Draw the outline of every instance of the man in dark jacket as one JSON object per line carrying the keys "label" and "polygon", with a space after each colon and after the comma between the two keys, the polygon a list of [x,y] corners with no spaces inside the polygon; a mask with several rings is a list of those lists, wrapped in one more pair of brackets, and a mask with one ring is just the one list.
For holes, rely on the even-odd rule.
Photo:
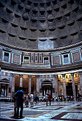
{"label": "man in dark jacket", "polygon": [[[16,110],[15,114],[16,118],[22,118],[23,116],[23,104],[24,98],[24,94],[23,90],[18,90],[15,94],[15,104],[16,108],[15,112]],[[20,109],[20,113],[19,111]]]}

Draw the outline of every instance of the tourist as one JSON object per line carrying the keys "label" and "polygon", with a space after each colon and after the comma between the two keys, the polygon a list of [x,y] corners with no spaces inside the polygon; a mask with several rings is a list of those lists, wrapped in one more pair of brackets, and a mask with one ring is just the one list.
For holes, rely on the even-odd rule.
{"label": "tourist", "polygon": [[48,106],[48,94],[45,95],[46,106]]}
{"label": "tourist", "polygon": [[48,99],[49,105],[51,105],[52,97],[52,95],[50,94],[48,94]]}
{"label": "tourist", "polygon": [[34,99],[34,95],[32,94],[30,94],[30,107],[33,107]]}
{"label": "tourist", "polygon": [[[15,102],[14,100],[15,104],[14,107],[15,105],[14,109],[15,113],[14,111],[15,117],[16,118],[22,118],[23,116],[23,104],[24,98],[24,94],[23,90],[19,90],[15,93],[14,98]],[[20,111],[19,112],[19,110],[20,110]]]}

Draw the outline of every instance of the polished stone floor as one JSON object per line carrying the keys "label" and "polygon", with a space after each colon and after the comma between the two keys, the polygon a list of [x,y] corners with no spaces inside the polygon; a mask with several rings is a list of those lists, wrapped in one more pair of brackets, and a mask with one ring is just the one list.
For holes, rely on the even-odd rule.
{"label": "polished stone floor", "polygon": [[24,109],[23,114],[24,118],[20,119],[18,119],[10,118],[13,116],[14,110],[13,111],[14,107],[13,103],[5,102],[0,102],[0,121],[19,121],[17,120],[22,121],[82,121],[82,102],[52,102],[51,106],[46,106],[45,102],[39,102],[38,104],[34,104],[34,106],[33,107],[29,107],[29,108],[24,105]]}

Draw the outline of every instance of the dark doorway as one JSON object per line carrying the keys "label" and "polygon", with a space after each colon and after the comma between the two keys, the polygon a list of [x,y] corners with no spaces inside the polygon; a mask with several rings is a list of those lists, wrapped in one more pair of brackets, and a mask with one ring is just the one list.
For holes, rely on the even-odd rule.
{"label": "dark doorway", "polygon": [[66,88],[66,92],[67,96],[73,96],[73,94],[72,83],[67,83]]}
{"label": "dark doorway", "polygon": [[49,81],[47,80],[43,82],[41,87],[42,91],[42,93],[43,97],[46,93],[50,93],[52,96],[53,86],[52,88],[52,83]]}

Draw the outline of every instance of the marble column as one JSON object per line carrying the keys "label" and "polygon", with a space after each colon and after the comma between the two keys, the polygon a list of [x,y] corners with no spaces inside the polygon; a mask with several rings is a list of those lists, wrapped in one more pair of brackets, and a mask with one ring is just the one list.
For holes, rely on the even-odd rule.
{"label": "marble column", "polygon": [[58,93],[59,91],[58,86],[58,82],[57,75],[55,75],[54,78],[55,84],[55,88],[54,86],[55,90],[55,96],[58,97]]}
{"label": "marble column", "polygon": [[63,95],[66,99],[67,96],[66,91],[66,83],[65,74],[62,74],[63,79],[62,77],[62,82],[63,86],[62,84],[63,88]]}
{"label": "marble column", "polygon": [[23,77],[24,76],[20,75],[20,87],[23,87]]}
{"label": "marble column", "polygon": [[65,98],[67,97],[66,92],[66,81],[64,77],[63,82],[63,94]]}
{"label": "marble column", "polygon": [[12,73],[12,77],[11,80],[12,78],[11,86],[12,84],[11,91],[11,92],[15,92],[15,78],[13,74]]}
{"label": "marble column", "polygon": [[36,92],[39,93],[40,89],[40,84],[39,77],[37,75],[36,86]]}
{"label": "marble column", "polygon": [[72,87],[73,91],[74,101],[76,101],[76,92],[74,79],[74,74],[72,74]]}
{"label": "marble column", "polygon": [[80,88],[79,92],[82,96],[82,72],[78,73],[80,74]]}
{"label": "marble column", "polygon": [[29,94],[31,94],[31,77],[29,77]]}
{"label": "marble column", "polygon": [[15,75],[13,74],[11,74],[10,83],[11,81],[10,87],[11,85],[11,95],[10,93],[11,97],[12,97],[15,92]]}

